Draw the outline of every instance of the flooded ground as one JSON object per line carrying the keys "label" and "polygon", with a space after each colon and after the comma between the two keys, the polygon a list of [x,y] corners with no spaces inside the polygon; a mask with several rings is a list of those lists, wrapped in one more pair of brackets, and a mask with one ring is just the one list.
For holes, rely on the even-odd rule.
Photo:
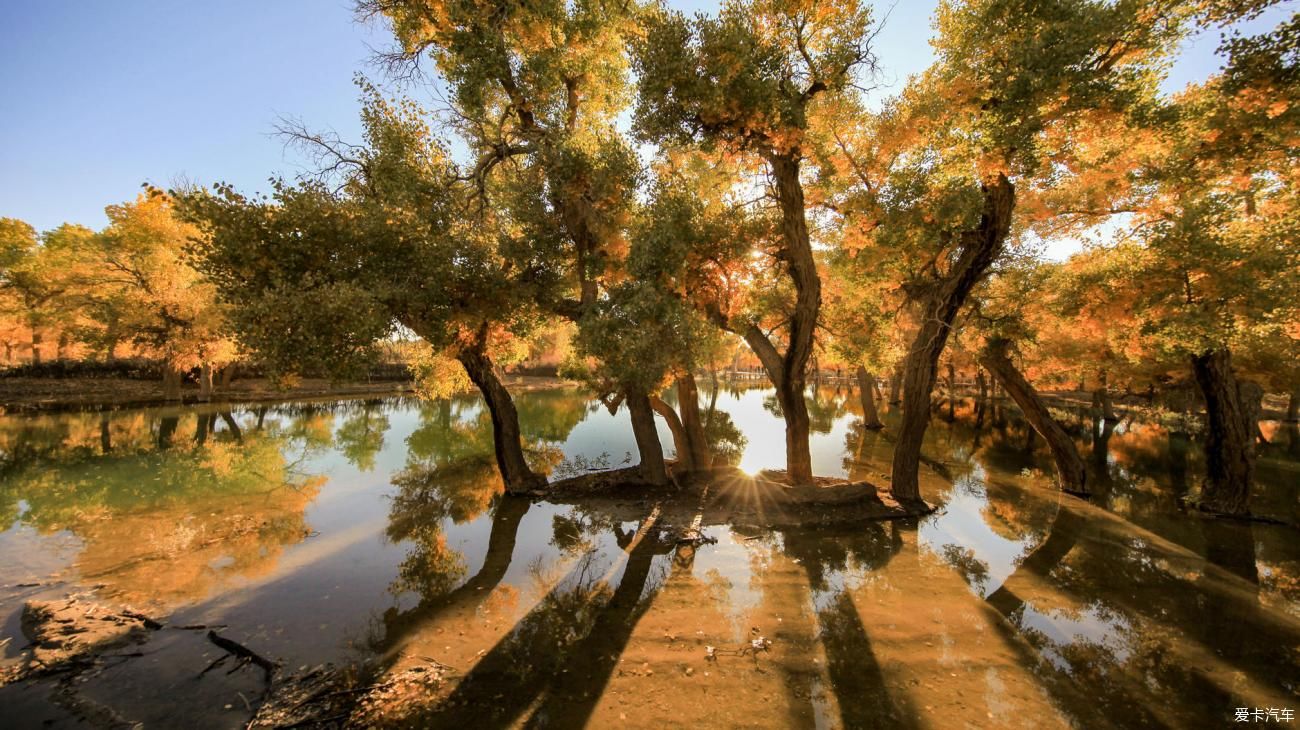
{"label": "flooded ground", "polygon": [[[26,643],[20,625],[24,602],[76,594],[165,619],[166,627],[92,673],[0,687],[6,727],[244,727],[265,690],[257,668],[203,670],[223,653],[192,626],[212,627],[293,673],[324,663],[378,666],[379,680],[412,667],[439,666],[437,687],[381,720],[415,727],[1215,727],[1230,723],[1237,708],[1300,708],[1300,542],[1295,527],[1210,520],[1180,512],[1179,499],[1198,481],[1203,461],[1189,428],[1173,418],[1097,423],[1087,413],[1062,413],[1091,463],[1100,495],[1090,504],[1054,492],[1047,450],[1010,408],[963,402],[936,408],[922,477],[924,496],[941,509],[919,521],[867,524],[851,531],[704,528],[712,542],[684,545],[648,502],[639,520],[621,522],[593,510],[503,497],[491,458],[490,423],[476,398],[434,404],[389,400],[157,409],[0,419],[0,650],[12,664]],[[631,463],[635,449],[624,411],[615,416],[569,389],[520,394],[517,401],[531,457],[557,477]],[[824,387],[810,401],[815,472],[886,483],[892,433],[861,430],[856,393]],[[782,466],[784,440],[770,391],[724,387],[706,398],[709,438],[745,471]],[[1300,434],[1266,422],[1256,510],[1294,524],[1299,517]]]}

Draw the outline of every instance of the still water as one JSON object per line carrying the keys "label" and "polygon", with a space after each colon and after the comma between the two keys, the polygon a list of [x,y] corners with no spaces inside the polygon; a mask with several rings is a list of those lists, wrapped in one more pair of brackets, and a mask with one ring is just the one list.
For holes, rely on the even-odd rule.
{"label": "still water", "polygon": [[[684,547],[647,531],[652,505],[638,522],[581,507],[502,497],[491,456],[490,423],[478,399],[467,397],[436,404],[403,399],[129,410],[0,419],[0,649],[12,661],[25,643],[19,621],[24,601],[78,594],[166,619],[170,626],[209,625],[294,672],[323,663],[373,662],[387,672],[431,660],[449,668],[450,680],[413,710],[413,726],[910,727],[1215,727],[1230,723],[1236,708],[1300,708],[1300,544],[1295,527],[1208,520],[1181,512],[1179,499],[1200,479],[1203,457],[1181,420],[1130,415],[1117,424],[1099,424],[1085,412],[1061,412],[1090,462],[1099,495],[1089,504],[1055,492],[1047,450],[1009,407],[964,402],[937,407],[926,449],[922,492],[940,510],[925,519],[836,531],[705,528],[715,543]],[[83,727],[88,703],[114,722],[162,727],[243,727],[262,688],[253,671],[199,673],[222,652],[189,633],[160,631],[134,656],[124,657],[77,688],[85,703],[70,707],[48,682],[0,687],[5,726]],[[631,463],[636,452],[625,410],[613,415],[573,390],[521,393],[517,399],[530,457],[557,477]],[[887,483],[894,412],[881,432],[862,430],[856,393],[825,387],[809,397],[816,473]],[[770,390],[725,386],[703,394],[709,436],[718,451],[747,471],[783,466],[783,431]],[[1255,510],[1296,524],[1300,434],[1266,422]]]}

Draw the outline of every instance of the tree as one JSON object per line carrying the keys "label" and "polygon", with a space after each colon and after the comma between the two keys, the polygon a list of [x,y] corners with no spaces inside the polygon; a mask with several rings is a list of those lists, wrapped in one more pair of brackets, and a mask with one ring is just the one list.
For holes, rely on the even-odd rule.
{"label": "tree", "polygon": [[821,283],[809,233],[801,166],[809,150],[809,121],[823,98],[852,93],[857,76],[875,65],[869,47],[870,11],[852,0],[823,6],[798,1],[759,0],[724,4],[716,19],[700,15],[692,19],[660,8],[647,14],[645,35],[636,41],[635,61],[639,89],[635,124],[642,138],[663,144],[716,148],[735,156],[741,165],[760,164],[769,176],[770,193],[777,203],[779,224],[767,252],[793,288],[793,302],[788,302],[783,349],[755,320],[714,311],[714,323],[745,338],[774,384],[786,425],[787,475],[793,485],[813,482],[809,440],[809,420],[803,394],[821,305]]}
{"label": "tree", "polygon": [[91,232],[83,227],[66,225],[39,237],[30,225],[16,219],[4,218],[0,220],[0,286],[8,295],[8,302],[16,308],[15,314],[27,328],[29,336],[30,358],[33,364],[41,364],[47,329],[59,329],[60,324],[66,325],[71,311],[65,306],[65,299],[71,284],[71,272]]}
{"label": "tree", "polygon": [[[201,395],[206,398],[212,393],[212,371],[236,360],[238,350],[226,335],[224,318],[214,286],[203,279],[187,258],[186,249],[199,234],[197,227],[179,218],[172,196],[151,187],[132,202],[106,208],[110,224],[97,239],[95,266],[82,283],[89,291],[86,296],[99,313],[110,311],[115,321],[102,322],[103,328],[123,328],[137,344],[153,349],[164,362],[164,397],[179,398],[182,372],[199,367]],[[110,341],[118,336],[107,332]]]}
{"label": "tree", "polygon": [[857,217],[856,230],[868,232],[870,243],[898,257],[902,290],[912,307],[916,330],[908,351],[903,381],[903,415],[895,451],[891,491],[902,502],[919,500],[918,467],[938,363],[958,316],[979,283],[994,269],[1012,237],[1016,204],[1082,169],[1071,144],[1078,130],[1121,119],[1151,97],[1159,61],[1179,36],[1186,7],[1161,3],[1115,3],[1075,0],[1044,3],[979,0],[941,5],[937,18],[937,64],[909,84],[872,122],[869,133],[836,145],[859,180],[854,196],[861,198],[848,213]]}
{"label": "tree", "polygon": [[1133,246],[1121,283],[1135,294],[1140,332],[1160,356],[1188,364],[1205,401],[1207,476],[1198,503],[1202,509],[1230,515],[1247,515],[1253,478],[1261,387],[1240,380],[1234,354],[1273,337],[1284,340],[1278,350],[1294,352],[1300,315],[1293,296],[1300,282],[1300,213],[1296,171],[1300,65],[1300,18],[1293,17],[1274,30],[1251,38],[1235,36],[1224,43],[1229,58],[1223,73],[1174,97],[1153,124],[1163,142],[1147,163],[1146,174],[1156,182],[1146,208],[1133,226],[1141,246]]}
{"label": "tree", "polygon": [[519,253],[508,221],[486,207],[467,215],[473,189],[424,122],[427,113],[411,102],[390,103],[365,86],[366,145],[345,148],[319,137],[311,141],[330,155],[330,169],[337,174],[337,189],[318,179],[293,185],[277,181],[273,200],[246,198],[225,185],[212,194],[196,193],[185,197],[188,214],[203,226],[205,237],[199,251],[200,265],[232,306],[231,321],[242,342],[260,355],[274,372],[293,373],[307,366],[321,367],[337,376],[356,372],[373,354],[375,344],[401,326],[426,341],[436,353],[457,360],[483,396],[491,415],[496,459],[507,491],[529,491],[546,481],[530,468],[522,450],[518,415],[512,398],[497,374],[493,354],[530,330],[538,318],[532,303],[557,281],[547,262]]}
{"label": "tree", "polygon": [[[539,309],[580,324],[617,305],[601,299],[619,277],[640,176],[638,156],[614,122],[626,102],[628,82],[626,40],[640,7],[634,3],[598,2],[570,4],[493,4],[490,11],[477,4],[399,0],[365,0],[359,4],[365,15],[386,17],[401,48],[386,57],[394,68],[407,68],[428,54],[452,91],[448,106],[454,127],[474,157],[465,176],[477,186],[481,205],[500,207],[518,228],[517,245],[539,252],[532,260],[563,278],[564,286],[539,290]],[[663,450],[653,428],[636,428],[639,450],[652,459]],[[630,408],[641,409],[649,395],[633,391],[623,395]],[[509,188],[509,194],[489,200],[493,185]],[[634,414],[634,424],[645,420]]]}

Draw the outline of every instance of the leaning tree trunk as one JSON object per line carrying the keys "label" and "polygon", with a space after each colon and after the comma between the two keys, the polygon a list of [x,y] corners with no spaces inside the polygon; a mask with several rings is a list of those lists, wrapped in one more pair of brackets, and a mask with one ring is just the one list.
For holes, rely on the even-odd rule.
{"label": "leaning tree trunk", "polygon": [[480,337],[476,347],[466,347],[459,353],[458,358],[470,379],[482,394],[491,415],[495,456],[507,493],[523,493],[545,485],[545,477],[533,472],[528,465],[523,453],[521,432],[516,408],[508,391],[497,376],[493,362],[486,352],[486,337]]}
{"label": "leaning tree trunk", "polygon": [[696,469],[708,469],[711,465],[712,459],[704,429],[700,410],[698,389],[693,373],[685,372],[676,379],[678,402],[678,408],[685,433],[687,447]]}
{"label": "leaning tree trunk", "polygon": [[654,414],[649,397],[646,393],[630,388],[624,395],[629,410],[634,434],[640,456],[640,464],[639,469],[641,477],[645,482],[656,485],[661,485],[669,482],[661,444],[658,435],[654,420]]}
{"label": "leaning tree trunk", "polygon": [[989,339],[980,356],[981,362],[1002,385],[1021,410],[1032,427],[1047,442],[1056,466],[1058,486],[1065,492],[1078,495],[1088,495],[1090,491],[1087,482],[1087,468],[1073,441],[1059,423],[1053,418],[1045,405],[1032,386],[1017,369],[1007,354],[1009,343],[1001,338]]}
{"label": "leaning tree trunk", "polygon": [[930,416],[930,400],[935,382],[937,365],[951,331],[951,325],[973,289],[984,277],[1001,252],[1009,231],[1015,196],[1014,185],[1000,173],[997,179],[983,186],[984,206],[978,228],[961,233],[960,247],[948,274],[938,281],[925,293],[922,321],[904,364],[903,413],[896,442],[892,467],[891,495],[901,503],[920,501],[919,472],[921,451]]}
{"label": "leaning tree trunk", "polygon": [[859,385],[864,416],[864,428],[876,430],[884,427],[879,418],[874,397],[874,377],[864,366],[858,365],[856,373]]}
{"label": "leaning tree trunk", "polygon": [[649,400],[653,411],[663,417],[669,428],[673,438],[677,462],[675,466],[675,471],[693,471],[699,469],[689,445],[689,440],[683,423],[677,412],[667,403],[657,396],[651,396]]}
{"label": "leaning tree trunk", "polygon": [[1226,349],[1219,349],[1193,356],[1192,363],[1195,377],[1205,399],[1207,419],[1205,447],[1207,470],[1199,507],[1205,510],[1228,515],[1246,515],[1249,511],[1249,500],[1255,466],[1253,443],[1255,435],[1246,422],[1236,379],[1231,367],[1231,353]]}

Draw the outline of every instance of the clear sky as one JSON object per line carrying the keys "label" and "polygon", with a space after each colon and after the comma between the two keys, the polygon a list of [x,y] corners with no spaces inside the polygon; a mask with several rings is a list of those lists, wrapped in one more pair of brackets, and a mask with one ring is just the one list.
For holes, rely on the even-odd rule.
{"label": "clear sky", "polygon": [[[173,0],[117,0],[97,2],[44,1],[0,3],[0,201],[0,216],[22,218],[44,231],[66,221],[98,228],[105,224],[103,206],[133,198],[144,181],[163,186],[181,178],[203,183],[223,180],[247,191],[263,190],[272,174],[294,175],[300,159],[270,133],[280,116],[298,117],[314,128],[335,128],[346,140],[359,138],[354,73],[379,74],[367,63],[373,50],[389,43],[383,27],[355,23],[349,0],[221,0],[217,2],[177,2]],[[931,61],[929,17],[935,0],[898,0],[877,43],[887,83],[899,84]],[[1175,89],[1218,68],[1216,34],[1192,42],[1166,85]],[[672,4],[686,10],[710,10],[716,4],[701,0],[678,0]],[[1277,11],[1258,25],[1271,25],[1291,10]],[[890,3],[880,3],[882,16]]]}

